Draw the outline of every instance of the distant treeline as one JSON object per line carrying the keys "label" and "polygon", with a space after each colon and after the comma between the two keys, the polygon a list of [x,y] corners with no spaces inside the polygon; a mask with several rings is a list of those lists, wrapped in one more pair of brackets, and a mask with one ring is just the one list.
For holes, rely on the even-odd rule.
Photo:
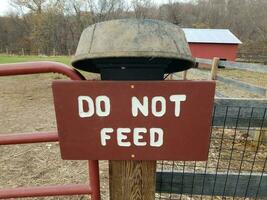
{"label": "distant treeline", "polygon": [[15,50],[21,53],[34,54],[40,53],[49,55],[56,54],[66,55],[75,52],[81,32],[88,26],[95,23],[111,19],[130,18],[148,18],[164,20],[178,25],[182,27],[207,28],[225,28],[229,29],[241,39],[243,43],[241,47],[241,51],[255,53],[259,52],[265,54],[267,51],[267,0],[198,0],[186,2],[182,1],[170,1],[166,4],[158,6],[155,1],[149,0],[133,0],[130,2],[127,0],[31,0],[10,0],[10,3],[15,7],[16,11],[0,18],[0,49],[2,52]]}

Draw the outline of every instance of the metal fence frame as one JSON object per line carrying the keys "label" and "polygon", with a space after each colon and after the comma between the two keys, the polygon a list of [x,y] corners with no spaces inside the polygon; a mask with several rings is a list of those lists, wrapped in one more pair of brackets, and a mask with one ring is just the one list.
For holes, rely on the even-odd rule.
{"label": "metal fence frame", "polygon": [[[0,199],[32,197],[54,196],[69,195],[91,195],[92,200],[100,200],[99,169],[98,161],[92,161],[88,160],[89,172],[89,184],[78,184],[66,185],[48,186],[32,187],[8,189],[0,189]],[[0,76],[23,75],[29,74],[52,73],[59,73],[64,75],[68,77],[73,80],[85,80],[85,78],[77,71],[63,64],[58,63],[54,62],[27,62],[29,63],[7,64],[0,64]],[[57,132],[44,132],[40,133],[36,132],[37,133],[29,133],[7,134],[0,134],[0,145],[24,144],[33,143],[54,142],[58,142],[58,136]]]}

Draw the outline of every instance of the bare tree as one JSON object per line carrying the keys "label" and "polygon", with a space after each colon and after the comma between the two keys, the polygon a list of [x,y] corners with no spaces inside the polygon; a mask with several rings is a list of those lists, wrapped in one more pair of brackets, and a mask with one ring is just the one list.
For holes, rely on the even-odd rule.
{"label": "bare tree", "polygon": [[44,5],[48,0],[10,0],[11,4],[17,7],[23,7],[28,9],[39,14],[41,13]]}
{"label": "bare tree", "polygon": [[98,22],[116,18],[119,18],[121,13],[123,13],[126,6],[125,2],[122,0],[87,0],[87,8],[90,12],[94,18],[93,22]]}
{"label": "bare tree", "polygon": [[153,4],[151,0],[132,0],[131,3],[133,10],[134,8],[135,17],[138,18],[151,18],[152,13],[153,11],[151,10],[155,9],[153,10],[157,9],[155,5]]}
{"label": "bare tree", "polygon": [[242,49],[248,49],[252,52],[259,48],[267,48],[267,0],[202,0],[182,1],[170,0],[166,4],[158,6],[153,3],[153,0],[55,0],[9,0],[12,5],[16,7],[16,12],[7,16],[0,17],[0,48],[4,49],[6,45],[11,48],[24,48],[36,52],[38,48],[45,53],[50,53],[54,48],[58,52],[64,54],[70,49],[75,50],[81,33],[89,25],[106,20],[131,17],[142,18],[149,18],[165,20],[183,27],[212,28],[227,28],[234,32],[243,42]]}

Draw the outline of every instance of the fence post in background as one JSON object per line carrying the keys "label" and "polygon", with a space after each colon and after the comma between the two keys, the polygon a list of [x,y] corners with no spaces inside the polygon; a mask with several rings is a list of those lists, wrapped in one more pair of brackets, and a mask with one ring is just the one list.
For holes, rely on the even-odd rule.
{"label": "fence post in background", "polygon": [[250,134],[251,136],[252,134],[253,140],[253,144],[255,151],[257,151],[260,145],[263,144],[264,139],[265,141],[266,135],[266,129],[259,128],[255,128],[255,130],[252,130]]}
{"label": "fence post in background", "polygon": [[37,56],[41,55],[40,54],[40,49],[38,48],[37,52]]}
{"label": "fence post in background", "polygon": [[214,57],[213,62],[212,60],[211,71],[211,75],[210,79],[212,80],[216,80],[218,71],[218,66],[220,59],[218,57]]}
{"label": "fence post in background", "polygon": [[72,50],[68,49],[68,54],[70,58],[71,55],[71,51]]}
{"label": "fence post in background", "polygon": [[187,80],[187,76],[188,70],[187,70],[183,72],[183,80]]}
{"label": "fence post in background", "polygon": [[22,54],[20,55],[24,56],[25,55],[24,48],[22,48]]}
{"label": "fence post in background", "polygon": [[54,47],[53,50],[53,56],[56,56],[56,51]]}
{"label": "fence post in background", "polygon": [[6,49],[6,54],[9,55],[9,51],[7,46]]}

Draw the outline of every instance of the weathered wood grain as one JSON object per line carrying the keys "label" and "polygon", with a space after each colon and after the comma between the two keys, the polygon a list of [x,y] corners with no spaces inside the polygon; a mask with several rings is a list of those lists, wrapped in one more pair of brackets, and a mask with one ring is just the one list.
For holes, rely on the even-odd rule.
{"label": "weathered wood grain", "polygon": [[155,183],[156,161],[109,161],[109,168],[110,198],[112,200],[154,200],[155,196]]}
{"label": "weathered wood grain", "polygon": [[210,75],[210,79],[212,80],[216,80],[218,71],[218,64],[220,60],[218,57],[215,57],[212,62]]}

